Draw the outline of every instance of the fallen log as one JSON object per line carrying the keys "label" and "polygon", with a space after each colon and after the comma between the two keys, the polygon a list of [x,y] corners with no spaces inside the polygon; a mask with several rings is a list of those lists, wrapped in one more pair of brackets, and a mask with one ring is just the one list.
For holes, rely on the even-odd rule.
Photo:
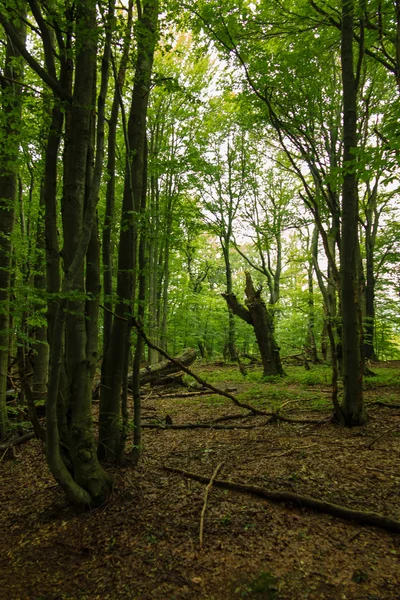
{"label": "fallen log", "polygon": [[1,444],[0,445],[0,451],[2,451],[10,449],[14,447],[22,444],[37,436],[34,432],[30,432],[13,438],[9,441],[7,443]]}
{"label": "fallen log", "polygon": [[[327,514],[347,520],[354,521],[362,525],[375,526],[393,532],[400,533],[400,521],[385,516],[378,513],[360,511],[310,497],[287,491],[270,491],[259,486],[249,485],[223,480],[213,479],[214,486],[260,497],[275,503],[289,502],[301,507],[305,507],[318,512]],[[204,483],[208,484],[210,479],[206,477],[174,467],[164,466],[165,471],[180,474],[188,478]]]}
{"label": "fallen log", "polygon": [[[179,365],[168,360],[144,367],[140,371],[140,382],[142,386],[148,383],[153,383],[174,373],[177,373],[182,370]],[[196,359],[197,354],[195,349],[186,347],[180,355],[173,359],[187,367],[191,365]]]}

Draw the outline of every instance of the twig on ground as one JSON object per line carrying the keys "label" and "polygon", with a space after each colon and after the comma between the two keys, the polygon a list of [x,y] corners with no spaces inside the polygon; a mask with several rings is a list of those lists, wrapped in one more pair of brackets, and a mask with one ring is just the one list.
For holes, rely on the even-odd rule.
{"label": "twig on ground", "polygon": [[165,394],[159,393],[160,398],[175,398],[173,397],[180,398],[186,398],[213,394],[214,392],[210,390],[202,390],[204,391],[188,392],[181,392],[171,393]]}
{"label": "twig on ground", "polygon": [[297,451],[315,446],[315,444],[313,443],[308,445],[297,447],[292,447],[288,450],[281,453],[268,455],[264,458],[273,458],[280,457],[291,454],[292,452]]}
{"label": "twig on ground", "polygon": [[387,434],[398,429],[400,427],[397,425],[393,427],[386,430],[377,436],[367,445],[367,449],[371,449],[374,444],[383,437]]}
{"label": "twig on ground", "polygon": [[200,522],[199,540],[200,550],[202,547],[203,543],[204,521],[206,509],[207,505],[208,495],[213,483],[222,467],[224,463],[222,461],[216,468],[205,490],[203,506],[202,508]]}
{"label": "twig on ground", "polygon": [[[250,494],[276,503],[289,502],[318,512],[332,515],[339,518],[356,522],[362,525],[375,526],[393,532],[400,533],[400,521],[377,513],[353,510],[346,507],[287,491],[270,491],[258,486],[242,484],[230,481],[214,479],[213,484],[214,486],[235,491],[241,493]],[[209,478],[177,468],[164,465],[164,469],[169,472],[177,473],[194,480],[204,483],[209,483]]]}

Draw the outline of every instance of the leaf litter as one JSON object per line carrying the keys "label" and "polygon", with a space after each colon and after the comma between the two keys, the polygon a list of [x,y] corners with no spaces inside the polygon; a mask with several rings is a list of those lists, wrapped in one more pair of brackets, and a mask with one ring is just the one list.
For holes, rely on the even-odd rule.
{"label": "leaf litter", "polygon": [[[371,419],[365,427],[349,430],[325,422],[319,426],[278,422],[256,429],[144,430],[143,458],[137,467],[113,468],[116,486],[108,503],[95,511],[79,512],[70,507],[49,473],[39,442],[34,440],[17,449],[16,459],[5,459],[0,465],[0,600],[63,600],[183,599],[228,600],[258,598],[273,600],[400,600],[400,536],[372,527],[365,527],[289,504],[273,504],[251,496],[217,488],[209,489],[204,519],[203,544],[199,544],[200,517],[204,508],[205,485],[163,469],[165,464],[210,477],[222,462],[221,478],[237,482],[258,485],[271,490],[291,491],[356,509],[377,512],[400,520],[400,412],[373,405],[378,392],[372,387],[365,393]],[[201,396],[188,399],[150,396],[144,404],[144,412],[162,420],[169,414],[175,424],[209,420],[238,411],[228,401]],[[316,414],[297,403],[290,416],[312,418]],[[399,389],[379,389],[379,400],[389,401]],[[251,397],[251,382],[239,387]],[[262,417],[254,416],[250,423],[262,422]],[[250,421],[246,419],[231,421],[239,425]],[[318,386],[312,385],[313,394],[318,394]]]}

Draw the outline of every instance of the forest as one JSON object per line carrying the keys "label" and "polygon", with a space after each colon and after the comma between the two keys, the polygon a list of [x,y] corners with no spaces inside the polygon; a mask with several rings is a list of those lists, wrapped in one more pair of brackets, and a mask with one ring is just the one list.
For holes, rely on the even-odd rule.
{"label": "forest", "polygon": [[377,0],[0,0],[0,566],[0,599],[207,599],[263,598],[269,600],[399,600],[400,583],[400,442],[400,320],[398,308],[400,291],[400,1]]}

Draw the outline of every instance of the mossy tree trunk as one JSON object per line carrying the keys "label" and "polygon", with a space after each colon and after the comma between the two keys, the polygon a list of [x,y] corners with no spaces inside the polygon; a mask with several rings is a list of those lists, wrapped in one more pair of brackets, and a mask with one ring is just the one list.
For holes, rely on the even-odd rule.
{"label": "mossy tree trunk", "polygon": [[[64,244],[62,252],[64,277],[61,289],[62,297],[57,303],[53,322],[48,395],[46,409],[46,453],[50,469],[74,504],[97,505],[105,501],[112,482],[98,462],[93,428],[91,403],[93,378],[97,360],[97,324],[99,288],[99,250],[97,238],[96,212],[104,155],[104,111],[108,80],[111,33],[106,35],[97,108],[96,148],[95,159],[93,146],[97,39],[96,0],[84,0],[76,7],[74,24],[76,46],[74,83],[72,101],[67,110],[66,121],[68,126],[65,147],[62,210],[62,217]],[[57,403],[60,387],[60,376],[64,364],[67,383],[61,410]],[[60,444],[60,428],[62,432],[63,453]]]}

